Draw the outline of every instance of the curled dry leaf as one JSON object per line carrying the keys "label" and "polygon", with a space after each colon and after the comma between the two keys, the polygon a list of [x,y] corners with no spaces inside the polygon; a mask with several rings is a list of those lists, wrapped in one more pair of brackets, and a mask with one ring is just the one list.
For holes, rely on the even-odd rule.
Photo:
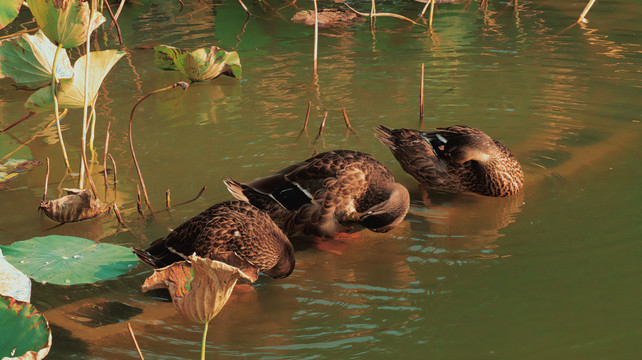
{"label": "curled dry leaf", "polygon": [[38,208],[43,210],[48,217],[53,220],[62,223],[75,222],[94,218],[105,213],[109,210],[109,206],[103,204],[100,200],[92,198],[91,193],[88,189],[83,190],[79,189],[64,189],[69,195],[54,200],[42,201]]}
{"label": "curled dry leaf", "polygon": [[172,300],[178,312],[187,318],[197,323],[206,324],[219,313],[228,300],[236,283],[240,279],[252,280],[247,275],[237,268],[221,262],[192,255],[185,261],[178,262],[164,268],[154,270],[154,274],[146,279],[142,287],[143,292],[154,289],[165,288],[169,290]]}
{"label": "curled dry leaf", "polygon": [[[320,9],[318,15],[318,20],[319,26],[334,26],[343,25],[358,21],[361,18],[356,14],[351,12],[334,9]],[[291,21],[305,24],[311,26],[315,25],[315,17],[314,10],[304,10],[296,13],[291,19]]]}

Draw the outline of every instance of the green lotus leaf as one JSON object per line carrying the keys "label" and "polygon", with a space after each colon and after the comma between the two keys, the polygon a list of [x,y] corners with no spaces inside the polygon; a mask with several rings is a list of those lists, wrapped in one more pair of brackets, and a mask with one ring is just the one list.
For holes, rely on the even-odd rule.
{"label": "green lotus leaf", "polygon": [[19,10],[24,0],[2,0],[0,3],[0,29],[2,29],[16,18],[19,12]]}
{"label": "green lotus leaf", "polygon": [[63,48],[73,48],[85,43],[87,36],[87,31],[92,32],[101,24],[105,21],[104,17],[99,11],[94,12],[91,22],[89,20],[90,10],[88,1],[78,0],[27,0],[27,3],[38,25],[49,39],[56,45],[62,44]]}
{"label": "green lotus leaf", "polygon": [[91,283],[116,277],[127,272],[138,263],[137,257],[126,247],[111,244],[99,243],[86,239],[77,237],[57,235],[42,236],[0,247],[5,256],[6,260],[35,281],[51,283],[61,285],[71,285]]}
{"label": "green lotus leaf", "polygon": [[[18,87],[30,89],[36,89],[51,83],[52,67],[56,46],[46,37],[42,31],[38,31],[35,35],[24,34],[17,38],[0,43],[0,78],[9,77],[13,79]],[[65,50],[62,50],[58,55],[56,66],[56,76],[58,79],[67,78],[71,78],[73,74],[73,69]]]}
{"label": "green lotus leaf", "polygon": [[20,301],[29,302],[31,294],[31,281],[28,277],[13,266],[8,262],[6,260],[0,249],[0,295],[10,296]]}
{"label": "green lotus leaf", "polygon": [[0,183],[8,181],[18,176],[21,172],[25,172],[31,170],[32,168],[42,164],[39,162],[34,160],[22,159],[11,159],[0,160]]}
{"label": "green lotus leaf", "polygon": [[[75,62],[73,70],[73,77],[70,79],[62,79],[57,85],[57,97],[60,108],[82,108],[84,104],[85,68],[86,56],[82,56]],[[124,56],[126,52],[113,50],[107,50],[105,51],[91,52],[87,92],[88,98],[88,102],[91,106],[96,98],[101,85],[105,77],[118,60]],[[49,111],[54,109],[52,90],[51,85],[37,91],[31,95],[25,104],[26,108],[31,111],[38,112]]]}
{"label": "green lotus leaf", "polygon": [[48,323],[43,314],[38,311],[32,304],[14,299],[13,297],[0,295],[0,329],[3,329],[3,334],[0,338],[0,358],[10,360],[32,359],[37,360],[43,359],[48,353],[50,349],[52,341],[51,332]]}
{"label": "green lotus leaf", "polygon": [[190,52],[186,50],[164,45],[155,46],[155,65],[160,68],[166,70],[177,70],[184,74],[190,81],[204,81],[213,79],[221,75],[225,75],[237,78],[240,78],[242,74],[242,69],[239,57],[237,52],[228,52],[223,50],[216,46],[212,46],[209,48],[201,48]]}

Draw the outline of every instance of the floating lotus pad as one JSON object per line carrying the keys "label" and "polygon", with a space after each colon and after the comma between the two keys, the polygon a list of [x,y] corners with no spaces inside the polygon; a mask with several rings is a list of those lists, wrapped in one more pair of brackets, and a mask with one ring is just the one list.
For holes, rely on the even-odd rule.
{"label": "floating lotus pad", "polygon": [[137,257],[126,247],[111,244],[99,243],[86,239],[77,237],[56,235],[51,235],[18,242],[8,246],[0,246],[7,260],[17,268],[35,281],[46,282],[61,285],[71,285],[91,283],[116,277],[127,272],[139,263]]}
{"label": "floating lotus pad", "polygon": [[192,51],[185,50],[165,45],[159,45],[154,48],[155,52],[155,65],[160,68],[166,70],[177,70],[184,74],[190,81],[204,81],[213,79],[221,75],[225,75],[237,78],[240,78],[242,74],[242,69],[239,57],[237,52],[228,52],[223,50],[216,46],[212,46],[209,48],[202,48]]}
{"label": "floating lotus pad", "polygon": [[[0,78],[9,77],[13,79],[18,87],[30,89],[36,89],[51,83],[52,69],[53,59],[56,51],[56,47],[40,30],[34,35],[24,34],[20,37],[5,41],[0,44]],[[59,79],[73,77],[73,70],[66,52],[63,50],[58,55],[56,66],[56,77]]]}
{"label": "floating lotus pad", "polygon": [[48,354],[52,341],[50,328],[43,314],[36,310],[32,304],[14,299],[13,297],[0,295],[0,327],[3,333],[0,337],[0,358],[5,359],[42,359]]}

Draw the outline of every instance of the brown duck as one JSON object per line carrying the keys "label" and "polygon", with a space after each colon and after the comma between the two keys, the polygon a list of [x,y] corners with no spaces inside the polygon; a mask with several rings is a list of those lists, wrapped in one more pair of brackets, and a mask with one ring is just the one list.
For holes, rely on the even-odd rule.
{"label": "brown duck", "polygon": [[508,148],[499,142],[494,140],[478,129],[459,125],[446,128],[438,128],[433,132],[425,132],[409,129],[392,129],[381,125],[375,128],[377,137],[384,145],[388,146],[405,171],[427,186],[436,189],[454,192],[471,192],[487,196],[502,197],[513,195],[522,188],[524,181],[523,171],[518,161]]}
{"label": "brown duck", "polygon": [[225,181],[229,191],[238,199],[247,201],[267,212],[289,237],[298,234],[308,234],[331,239],[338,233],[350,233],[358,231],[365,227],[376,232],[387,232],[402,221],[408,211],[410,202],[408,190],[402,185],[396,182],[391,172],[371,155],[355,151],[345,150],[337,150],[319,154],[309,159],[285,168],[270,176],[244,184],[229,179]]}
{"label": "brown duck", "polygon": [[289,240],[268,215],[247,202],[235,201],[227,201],[213,206],[182,224],[165,237],[154,241],[148,249],[144,250],[133,248],[134,252],[142,261],[155,268],[165,267],[175,262],[182,261],[194,253],[198,256],[224,262],[230,265],[238,267],[255,281],[260,271],[274,278],[284,278],[291,274],[295,265],[294,250]]}

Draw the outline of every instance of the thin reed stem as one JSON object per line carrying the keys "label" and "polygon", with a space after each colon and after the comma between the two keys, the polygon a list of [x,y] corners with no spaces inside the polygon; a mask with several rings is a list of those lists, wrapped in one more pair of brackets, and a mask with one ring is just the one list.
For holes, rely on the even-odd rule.
{"label": "thin reed stem", "polygon": [[178,82],[167,87],[155,90],[145,95],[137,101],[133,107],[130,115],[129,128],[129,141],[131,153],[133,158],[140,184],[143,190],[144,195],[147,206],[153,215],[154,211],[150,203],[141,171],[135,153],[133,143],[133,135],[132,131],[133,117],[136,107],[144,100],[150,96],[154,94],[175,88],[179,86],[185,90],[188,88],[189,84],[182,82]]}
{"label": "thin reed stem", "polygon": [[62,44],[58,44],[57,48],[55,52],[53,61],[52,66],[52,85],[51,83],[52,90],[52,94],[54,102],[54,108],[56,120],[57,131],[61,146],[65,162],[67,168],[70,173],[72,172],[62,134],[60,123],[58,101],[56,91],[57,86],[56,69],[57,62],[59,53],[62,48]]}
{"label": "thin reed stem", "polygon": [[[135,346],[137,350],[139,356],[141,360],[144,360],[144,358],[137,341],[133,330],[129,322],[127,322],[128,329]],[[119,221],[121,220],[123,219],[119,219]],[[118,208],[116,207],[115,207],[116,209]]]}

